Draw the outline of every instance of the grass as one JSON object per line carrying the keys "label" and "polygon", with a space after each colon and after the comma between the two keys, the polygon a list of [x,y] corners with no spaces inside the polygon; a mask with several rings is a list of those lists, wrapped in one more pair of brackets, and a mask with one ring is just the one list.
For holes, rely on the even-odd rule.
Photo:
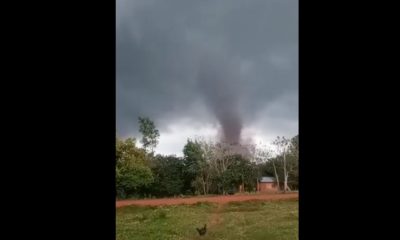
{"label": "grass", "polygon": [[[286,201],[276,201],[266,202],[258,201],[236,202],[223,205],[219,205],[210,203],[200,203],[193,205],[185,205],[154,207],[148,207],[128,206],[117,209],[117,240],[140,240],[144,239],[155,240],[163,239],[167,240],[212,239],[221,240],[230,239],[234,240],[247,239],[290,240],[294,240],[298,239],[298,200],[288,200]],[[195,228],[201,227],[207,222],[208,229],[207,234],[201,238]]]}

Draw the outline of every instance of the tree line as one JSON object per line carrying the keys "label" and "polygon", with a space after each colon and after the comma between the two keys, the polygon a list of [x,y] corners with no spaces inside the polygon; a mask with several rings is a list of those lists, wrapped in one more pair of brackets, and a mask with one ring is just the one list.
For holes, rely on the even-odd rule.
{"label": "tree line", "polygon": [[261,176],[274,176],[281,191],[289,191],[298,189],[298,135],[290,139],[283,137],[277,137],[273,143],[275,147],[274,150],[266,146],[257,145],[241,146],[233,146],[225,143],[208,141],[199,138],[195,139],[188,139],[183,149],[183,157],[178,157],[174,155],[168,155],[154,154],[154,150],[158,143],[159,133],[153,121],[148,118],[139,117],[139,130],[142,135],[141,142],[143,147],[139,147],[136,138],[116,139],[116,190],[117,198],[122,199],[126,198],[159,197],[190,195],[225,194],[237,191],[240,184],[246,192],[256,191],[257,183]]}

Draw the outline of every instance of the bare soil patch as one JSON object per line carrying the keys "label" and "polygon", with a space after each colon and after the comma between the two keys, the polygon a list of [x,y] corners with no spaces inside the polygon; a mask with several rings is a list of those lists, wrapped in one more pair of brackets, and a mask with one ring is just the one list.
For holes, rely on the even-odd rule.
{"label": "bare soil patch", "polygon": [[153,206],[169,205],[190,204],[194,204],[200,202],[209,202],[223,204],[230,202],[242,201],[257,200],[279,200],[294,199],[298,199],[298,192],[294,193],[288,193],[284,194],[278,193],[259,194],[241,195],[230,195],[222,196],[202,197],[180,198],[174,198],[152,199],[130,200],[124,200],[116,201],[116,208],[120,207],[132,205]]}

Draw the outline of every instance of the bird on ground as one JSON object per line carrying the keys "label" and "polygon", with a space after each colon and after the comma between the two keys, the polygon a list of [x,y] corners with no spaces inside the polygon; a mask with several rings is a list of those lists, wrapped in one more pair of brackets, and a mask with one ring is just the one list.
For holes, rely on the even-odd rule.
{"label": "bird on ground", "polygon": [[196,229],[201,237],[202,236],[207,232],[207,226],[205,223],[204,227],[199,229],[200,228],[196,228]]}

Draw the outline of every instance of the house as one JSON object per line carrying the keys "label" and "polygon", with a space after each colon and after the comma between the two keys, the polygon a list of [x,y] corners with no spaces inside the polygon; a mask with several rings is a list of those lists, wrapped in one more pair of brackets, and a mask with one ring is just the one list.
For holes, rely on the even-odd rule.
{"label": "house", "polygon": [[276,191],[277,189],[277,185],[275,179],[276,178],[265,176],[258,181],[257,186],[257,191],[261,192]]}
{"label": "house", "polygon": [[[276,180],[275,182],[275,178],[266,176],[265,176],[260,179],[259,179],[257,183],[257,187],[256,191],[259,192],[273,192],[278,190]],[[240,184],[237,189],[238,189],[238,192],[244,192],[244,185],[242,184]]]}

